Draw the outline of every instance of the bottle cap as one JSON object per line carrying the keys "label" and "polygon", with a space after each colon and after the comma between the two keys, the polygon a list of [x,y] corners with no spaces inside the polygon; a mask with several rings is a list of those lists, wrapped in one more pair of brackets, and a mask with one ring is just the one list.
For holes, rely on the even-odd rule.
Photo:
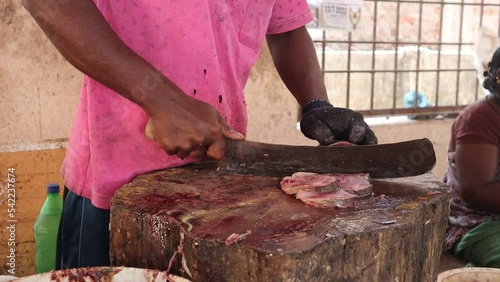
{"label": "bottle cap", "polygon": [[59,184],[55,183],[51,183],[47,185],[47,193],[59,193],[60,189]]}

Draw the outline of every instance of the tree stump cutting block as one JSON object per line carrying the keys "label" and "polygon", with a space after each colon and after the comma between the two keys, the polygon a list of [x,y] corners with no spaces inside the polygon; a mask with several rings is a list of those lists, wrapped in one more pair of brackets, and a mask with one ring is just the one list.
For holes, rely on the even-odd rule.
{"label": "tree stump cutting block", "polygon": [[443,238],[447,222],[449,196],[447,187],[431,174],[404,178],[373,180],[373,195],[356,199],[352,208],[312,208],[282,192],[279,184],[280,178],[243,175],[224,175],[217,172],[214,163],[170,169],[142,175],[116,193],[111,203],[110,252],[112,265],[167,270],[171,261],[171,273],[196,281],[432,281],[436,279]]}

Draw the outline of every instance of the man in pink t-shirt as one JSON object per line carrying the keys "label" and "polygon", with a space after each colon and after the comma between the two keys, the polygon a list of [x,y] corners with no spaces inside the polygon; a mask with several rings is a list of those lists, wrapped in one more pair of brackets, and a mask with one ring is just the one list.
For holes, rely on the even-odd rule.
{"label": "man in pink t-shirt", "polygon": [[[302,108],[301,129],[306,136],[325,144],[346,140],[360,144],[372,144],[378,141],[359,113],[329,105],[314,47],[305,26],[312,19],[306,0],[266,0],[260,1],[226,0],[137,0],[133,1],[83,0],[78,1],[24,0],[24,5],[64,57],[84,74],[81,96],[62,171],[66,187],[64,208],[60,231],[57,268],[109,265],[108,248],[109,202],[115,191],[141,173],[182,165],[205,156],[216,159],[224,157],[225,138],[243,140],[247,124],[246,108],[243,91],[252,67],[258,56],[266,38],[277,69],[284,82]],[[144,133],[148,121],[154,141],[147,138]]]}

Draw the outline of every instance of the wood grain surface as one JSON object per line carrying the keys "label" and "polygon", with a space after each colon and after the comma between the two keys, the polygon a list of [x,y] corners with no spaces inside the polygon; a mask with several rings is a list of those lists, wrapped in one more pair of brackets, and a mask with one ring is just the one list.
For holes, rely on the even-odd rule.
{"label": "wood grain surface", "polygon": [[[140,176],[117,192],[112,200],[111,213],[111,264],[166,270],[174,253],[179,250],[171,271],[175,274],[198,281],[435,281],[437,274],[442,242],[447,221],[449,195],[446,186],[431,174],[404,178],[378,179],[373,181],[373,195],[357,199],[353,202],[354,208],[338,209],[321,209],[308,206],[281,191],[279,184],[280,178],[272,177],[240,175],[229,175],[218,172],[214,162],[154,172]],[[240,240],[227,246],[224,241],[233,233],[242,234],[249,233]]]}

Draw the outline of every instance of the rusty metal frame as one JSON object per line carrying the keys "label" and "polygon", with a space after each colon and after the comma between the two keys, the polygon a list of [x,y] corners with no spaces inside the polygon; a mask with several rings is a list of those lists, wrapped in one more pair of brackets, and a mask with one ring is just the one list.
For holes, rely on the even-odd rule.
{"label": "rusty metal frame", "polygon": [[[477,69],[463,68],[460,54],[464,46],[472,46],[474,42],[464,42],[462,37],[464,22],[463,23],[464,7],[469,6],[479,7],[480,11],[479,25],[482,26],[483,22],[484,8],[489,7],[497,8],[500,15],[500,0],[496,3],[485,3],[486,0],[384,0],[363,0],[367,2],[373,2],[373,16],[376,20],[378,16],[378,3],[387,2],[397,3],[396,28],[395,41],[377,41],[377,20],[373,24],[372,40],[365,40],[353,41],[349,32],[347,40],[327,40],[325,30],[322,34],[322,39],[313,41],[320,47],[322,57],[320,62],[323,70],[323,74],[336,73],[343,73],[347,74],[346,97],[346,107],[350,107],[351,75],[353,73],[371,73],[370,110],[357,110],[367,116],[382,116],[416,114],[456,114],[468,105],[459,105],[460,81],[461,73],[472,72],[477,76]],[[401,4],[419,4],[418,36],[415,41],[401,41],[399,37],[400,32],[398,23],[400,22]],[[394,73],[392,108],[382,109],[374,109],[375,86],[375,77],[377,73]],[[425,5],[440,5],[439,37],[437,42],[422,42],[422,13]],[[407,72],[416,73],[414,108],[404,108],[396,106],[397,94],[398,75]],[[436,73],[435,97],[434,106],[425,108],[417,108],[419,79],[419,75],[425,72],[432,72]],[[460,5],[460,23],[458,27],[459,37],[458,42],[443,42],[443,21],[445,5]],[[331,43],[342,44],[347,44],[347,68],[340,70],[326,70],[326,46]],[[439,106],[440,74],[446,72],[456,72],[456,82],[455,105],[449,106]],[[351,70],[351,57],[352,47],[356,44],[372,44],[372,54],[371,69],[359,70]],[[415,69],[407,70],[398,69],[398,51],[400,45],[412,45],[417,46],[417,65]],[[394,69],[375,70],[376,46],[385,45],[394,45]],[[433,69],[420,69],[421,46],[432,46],[437,52],[437,67]],[[450,45],[458,48],[458,58],[456,68],[450,68],[442,69],[442,47]],[[479,84],[476,78],[476,87],[475,100],[478,99]],[[498,33],[500,38],[500,18],[499,16]]]}

